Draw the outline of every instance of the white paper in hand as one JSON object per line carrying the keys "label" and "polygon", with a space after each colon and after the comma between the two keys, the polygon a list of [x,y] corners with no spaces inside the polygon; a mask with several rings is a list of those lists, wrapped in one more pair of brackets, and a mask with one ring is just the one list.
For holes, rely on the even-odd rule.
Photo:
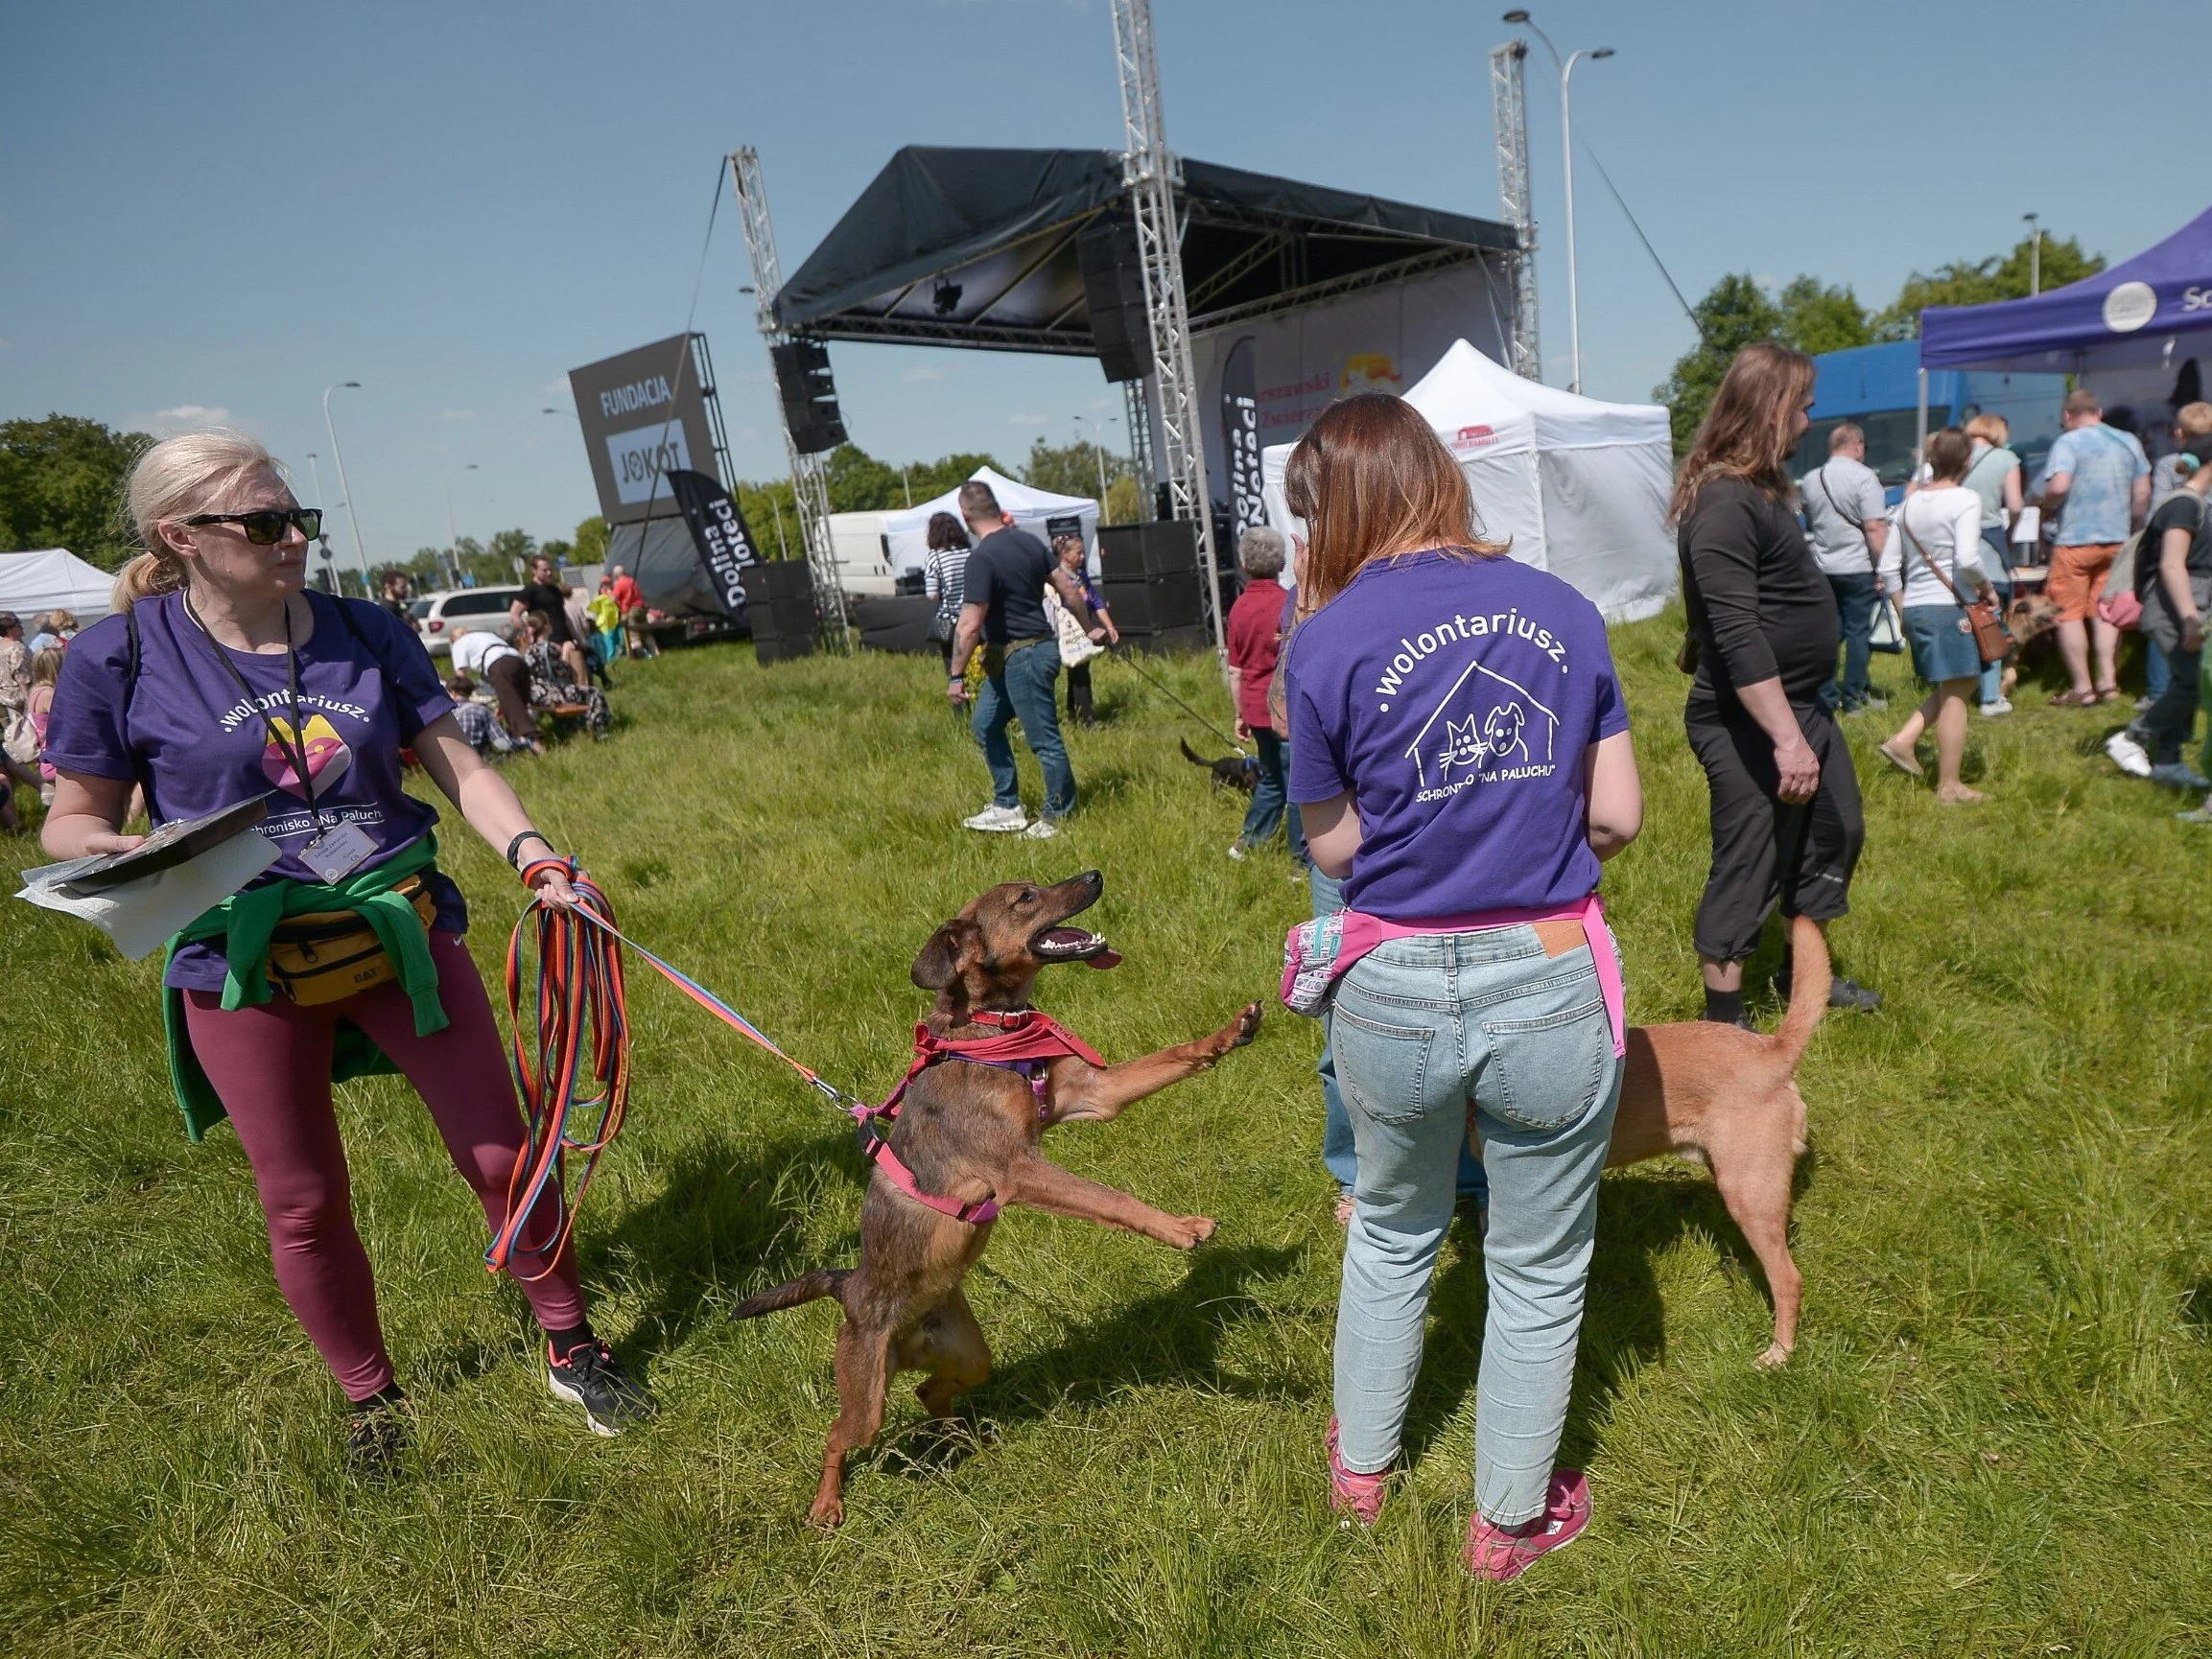
{"label": "white paper in hand", "polygon": [[135,960],[150,954],[183,926],[251,881],[280,857],[279,848],[254,830],[246,830],[183,863],[144,877],[83,895],[67,890],[70,876],[103,860],[94,857],[23,871],[20,900],[89,922],[107,934],[123,956]]}

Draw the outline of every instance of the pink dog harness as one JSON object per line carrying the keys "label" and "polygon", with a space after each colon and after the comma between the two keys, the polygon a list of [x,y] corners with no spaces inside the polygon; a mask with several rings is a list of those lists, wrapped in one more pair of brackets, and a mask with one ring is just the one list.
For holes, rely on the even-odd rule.
{"label": "pink dog harness", "polygon": [[1047,1066],[1050,1060],[1071,1055],[1096,1067],[1106,1065],[1101,1056],[1039,1010],[1003,1014],[979,1010],[969,1015],[970,1022],[998,1027],[998,1035],[982,1039],[952,1040],[936,1038],[925,1024],[916,1024],[914,1043],[915,1057],[904,1078],[880,1107],[856,1106],[850,1110],[859,1126],[861,1152],[898,1189],[924,1205],[968,1225],[980,1226],[994,1219],[1001,1207],[995,1197],[968,1203],[922,1189],[912,1172],[891,1149],[889,1125],[895,1124],[903,1099],[912,1082],[931,1065],[950,1060],[1015,1072],[1029,1084],[1042,1124],[1049,1113]]}
{"label": "pink dog harness", "polygon": [[1617,949],[1595,892],[1570,904],[1551,908],[1501,909],[1400,923],[1347,908],[1297,925],[1286,934],[1284,970],[1280,993],[1285,1007],[1296,1013],[1317,1015],[1325,1008],[1335,982],[1363,956],[1384,942],[1406,937],[1473,932],[1556,921],[1579,921],[1588,940],[1618,1058],[1625,1055],[1625,990]]}

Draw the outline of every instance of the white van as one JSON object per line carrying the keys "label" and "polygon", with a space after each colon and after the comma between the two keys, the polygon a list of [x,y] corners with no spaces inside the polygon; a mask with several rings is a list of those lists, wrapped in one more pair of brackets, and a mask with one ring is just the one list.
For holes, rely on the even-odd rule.
{"label": "white van", "polygon": [[494,632],[512,643],[516,630],[509,614],[512,603],[523,595],[520,585],[502,585],[444,591],[413,598],[410,610],[428,650],[435,655],[447,653],[453,634],[464,627]]}

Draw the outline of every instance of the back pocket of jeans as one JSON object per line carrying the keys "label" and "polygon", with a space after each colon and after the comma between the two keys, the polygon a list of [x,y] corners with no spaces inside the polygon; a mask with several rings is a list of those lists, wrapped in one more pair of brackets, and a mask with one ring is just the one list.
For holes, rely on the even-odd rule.
{"label": "back pocket of jeans", "polygon": [[1425,1103],[1425,1070],[1435,1034],[1431,1030],[1387,1024],[1353,1014],[1338,1000],[1331,1008],[1330,1037],[1337,1082],[1351,1103],[1365,1114],[1382,1123],[1402,1124],[1420,1117]]}
{"label": "back pocket of jeans", "polygon": [[1537,1131],[1557,1130],[1584,1116],[1597,1097],[1612,1049],[1611,1029],[1602,998],[1595,998],[1564,1011],[1540,1017],[1486,1022],[1483,1027],[1490,1050],[1490,1067],[1496,1086],[1478,1090],[1479,1103],[1509,1122]]}

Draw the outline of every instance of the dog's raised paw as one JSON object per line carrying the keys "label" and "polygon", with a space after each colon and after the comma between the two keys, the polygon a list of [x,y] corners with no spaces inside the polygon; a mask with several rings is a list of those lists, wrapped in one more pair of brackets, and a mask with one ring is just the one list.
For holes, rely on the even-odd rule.
{"label": "dog's raised paw", "polygon": [[1776,1370],[1785,1366],[1791,1357],[1793,1350],[1777,1342],[1770,1344],[1754,1361],[1755,1367],[1764,1370]]}
{"label": "dog's raised paw", "polygon": [[1177,1249],[1189,1250],[1212,1236],[1218,1225],[1212,1218],[1192,1216],[1169,1217],[1164,1230],[1164,1241]]}
{"label": "dog's raised paw", "polygon": [[1245,1006],[1226,1033],[1231,1048],[1244,1046],[1253,1041],[1261,1023],[1263,1012],[1261,1003],[1255,1001]]}

